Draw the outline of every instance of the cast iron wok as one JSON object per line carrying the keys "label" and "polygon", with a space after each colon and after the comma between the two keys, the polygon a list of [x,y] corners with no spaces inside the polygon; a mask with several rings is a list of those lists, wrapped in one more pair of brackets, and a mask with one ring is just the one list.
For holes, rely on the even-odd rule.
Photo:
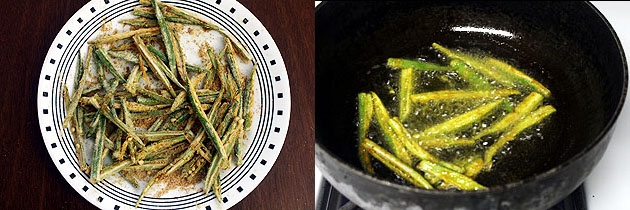
{"label": "cast iron wok", "polygon": [[[366,209],[546,209],[561,200],[582,183],[602,156],[610,139],[612,130],[625,98],[627,83],[627,68],[622,48],[611,26],[591,4],[586,2],[326,2],[316,7],[316,165],[331,184],[352,201]],[[558,110],[551,118],[552,123],[543,129],[544,139],[535,136],[530,142],[518,141],[510,142],[511,152],[498,155],[493,170],[480,175],[478,181],[488,186],[488,190],[469,192],[424,190],[392,182],[381,176],[373,177],[361,171],[356,153],[356,97],[359,92],[375,90],[380,95],[388,94],[382,82],[393,71],[383,67],[388,57],[415,58],[437,54],[429,47],[433,41],[451,48],[475,49],[490,53],[496,57],[510,61],[547,86],[553,93],[552,103]]]}

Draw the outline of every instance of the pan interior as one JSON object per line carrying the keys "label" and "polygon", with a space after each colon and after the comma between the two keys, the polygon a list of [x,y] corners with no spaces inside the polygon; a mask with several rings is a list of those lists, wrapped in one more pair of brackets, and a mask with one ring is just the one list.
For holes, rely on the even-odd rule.
{"label": "pan interior", "polygon": [[[614,115],[616,106],[622,95],[624,74],[619,70],[624,68],[615,39],[607,25],[586,2],[557,2],[534,3],[512,2],[403,2],[372,2],[368,3],[332,2],[322,6],[316,13],[316,142],[335,156],[359,170],[356,140],[356,97],[359,92],[374,91],[379,95],[387,95],[384,82],[397,72],[384,68],[387,58],[391,57],[435,59],[436,52],[428,47],[434,42],[453,48],[480,50],[514,64],[551,89],[553,105],[558,110],[542,130],[544,139],[534,135],[529,141],[510,141],[511,152],[498,154],[493,170],[478,177],[479,182],[488,186],[495,186],[517,181],[550,169],[566,161],[593,143]],[[396,106],[384,99],[385,106]]]}

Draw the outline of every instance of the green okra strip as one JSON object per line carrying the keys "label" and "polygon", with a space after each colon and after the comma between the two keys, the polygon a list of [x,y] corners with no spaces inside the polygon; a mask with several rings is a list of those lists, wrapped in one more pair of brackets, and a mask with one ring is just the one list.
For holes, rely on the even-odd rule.
{"label": "green okra strip", "polygon": [[399,69],[403,69],[412,68],[413,70],[432,71],[453,71],[453,68],[452,68],[448,66],[443,66],[418,60],[413,60],[394,58],[389,58],[387,61],[387,66],[391,68]]}
{"label": "green okra strip", "polygon": [[465,175],[472,178],[476,177],[478,173],[479,173],[483,170],[484,166],[484,162],[482,157],[480,155],[476,157],[470,162],[463,167],[465,167],[465,171],[464,175]]}
{"label": "green okra strip", "polygon": [[64,84],[61,93],[63,96],[64,103],[66,106],[65,108],[69,108],[67,107],[70,103],[69,94],[69,93],[67,85]]}
{"label": "green okra strip", "polygon": [[229,107],[229,102],[223,102],[216,113],[216,114],[212,120],[213,120],[212,124],[214,125],[212,126],[218,127],[222,120],[228,111]]}
{"label": "green okra strip", "polygon": [[157,50],[154,46],[150,45],[147,46],[147,47],[151,53],[164,62],[168,62],[166,55],[164,55],[161,51]]}
{"label": "green okra strip", "polygon": [[185,133],[185,131],[154,131],[150,132],[148,131],[146,132],[138,132],[137,135],[142,138],[148,138],[152,139],[159,138],[167,137],[184,135]]}
{"label": "green okra strip", "polygon": [[127,105],[127,103],[124,97],[120,97],[121,105],[123,111],[125,123],[126,127],[127,125],[130,129],[134,129],[135,125],[134,127],[133,121],[131,118],[131,114],[129,109]]}
{"label": "green okra strip", "polygon": [[427,149],[446,148],[458,147],[471,146],[475,144],[476,142],[475,140],[471,139],[456,137],[447,136],[443,137],[435,137],[422,139],[419,143],[420,146]]}
{"label": "green okra strip", "polygon": [[147,132],[153,132],[158,130],[162,124],[163,122],[163,118],[157,118],[153,123],[147,130]]}
{"label": "green okra strip", "polygon": [[475,71],[483,75],[488,78],[493,80],[503,86],[510,88],[515,88],[519,85],[511,78],[503,72],[497,70],[493,68],[486,63],[483,58],[480,58],[460,52],[454,52],[436,43],[433,43],[433,47],[447,56],[453,59],[458,59],[462,61],[471,67]]}
{"label": "green okra strip", "polygon": [[[163,62],[167,62],[167,58],[163,54],[150,45],[146,47],[151,51],[151,53],[161,59],[156,60],[157,66],[161,71],[179,87],[184,88],[179,82],[177,78],[176,72],[170,70],[169,67]],[[126,51],[109,51],[108,54],[113,57],[119,58],[132,63],[137,64],[143,63],[143,65],[150,68],[146,62],[139,62],[141,61],[138,56],[130,52]],[[190,65],[186,65],[186,69],[195,68]]]}
{"label": "green okra strip", "polygon": [[[114,146],[112,150],[112,160],[120,160],[123,158],[121,157],[120,156],[120,148],[122,145],[121,141],[122,135],[121,131],[116,133],[121,135],[117,135],[114,139]],[[120,131],[120,129],[117,130]]]}
{"label": "green okra strip", "polygon": [[[86,170],[87,166],[85,159],[85,155],[83,143],[84,133],[84,109],[80,106],[76,106],[75,113],[72,118],[73,122],[73,126],[76,136],[72,139],[74,139],[75,151],[80,169],[81,170]],[[77,53],[77,73],[75,76],[75,83],[74,81],[75,88],[75,93],[79,88],[81,82],[80,81],[83,77],[85,67],[81,58],[80,53]],[[63,86],[67,89],[65,89],[64,99],[69,100],[64,102],[70,106],[67,86]]]}
{"label": "green okra strip", "polygon": [[101,63],[99,62],[96,63],[98,79],[100,83],[103,87],[103,89],[107,92],[109,92],[111,88],[107,81],[103,67]]}
{"label": "green okra strip", "polygon": [[[127,102],[126,104],[131,112],[143,112],[154,111],[166,108],[168,108],[172,105],[166,104],[150,105],[146,105],[134,102]],[[121,106],[122,105],[116,103],[111,106],[114,108],[120,108]],[[180,108],[182,107],[177,107]]]}
{"label": "green okra strip", "polygon": [[124,170],[122,171],[120,171],[119,174],[135,188],[138,188],[139,184],[138,185],[138,180],[128,172]]}
{"label": "green okra strip", "polygon": [[199,18],[195,17],[195,16],[176,7],[168,5],[169,4],[164,4],[169,10],[171,12],[174,14],[179,16],[186,20],[189,20],[195,24],[201,26],[205,28],[210,29],[216,30],[220,32],[224,30],[215,25],[209,22]]}
{"label": "green okra strip", "polygon": [[98,83],[94,83],[96,84],[92,84],[91,86],[87,87],[83,90],[83,95],[86,95],[93,92],[103,89],[103,88],[102,84]]}
{"label": "green okra strip", "polygon": [[138,88],[137,91],[143,95],[147,96],[151,98],[164,104],[172,104],[174,101],[174,99],[168,98],[161,95],[153,91],[142,88]]}
{"label": "green okra strip", "polygon": [[360,146],[364,148],[371,155],[381,162],[387,167],[399,176],[408,181],[414,185],[421,188],[428,189],[433,189],[432,185],[410,166],[397,158],[393,155],[369,139],[364,139]]}
{"label": "green okra strip", "polygon": [[403,121],[405,121],[411,111],[411,103],[410,96],[414,91],[414,80],[413,69],[409,68],[405,68],[400,71],[399,86],[398,96],[399,104],[399,118]]}
{"label": "green okra strip", "polygon": [[[200,27],[216,30],[223,30],[218,27],[212,24],[195,18],[180,10],[175,11],[176,7],[171,7],[166,4],[162,4],[160,1],[159,5],[164,11],[164,5],[168,6],[168,10],[165,10],[164,17],[166,21],[170,22],[202,26]],[[149,18],[155,18],[155,14],[153,9],[148,7],[135,7],[133,13],[134,15]],[[150,1],[148,0],[146,1],[141,1],[149,4],[146,5],[151,5]],[[178,15],[185,13],[185,15]]]}
{"label": "green okra strip", "polygon": [[141,97],[143,96],[139,96],[136,98],[136,102],[140,104],[147,105],[154,105],[167,104],[160,101],[151,98]]}
{"label": "green okra strip", "polygon": [[236,88],[225,69],[221,62],[219,61],[219,57],[216,56],[212,50],[213,49],[208,49],[207,52],[208,53],[213,64],[213,65],[218,72],[218,76],[221,83],[221,87],[226,89],[227,90],[226,94],[229,98],[233,97],[236,93]]}
{"label": "green okra strip", "polygon": [[112,111],[107,104],[103,104],[101,107],[102,113],[105,117],[111,121],[117,126],[124,131],[130,136],[131,136],[135,143],[137,145],[142,149],[146,148],[145,147],[145,146],[141,139],[136,135],[135,131],[130,128],[118,118],[112,115]]}
{"label": "green okra strip", "polygon": [[[135,46],[134,46],[133,42],[124,42],[116,46],[110,48],[109,51],[120,51],[131,50],[135,50]],[[159,34],[159,31],[156,33]],[[157,25],[156,26],[157,28]]]}
{"label": "green okra strip", "polygon": [[165,130],[167,131],[171,130],[171,131],[176,129],[181,125],[182,125],[187,119],[195,115],[191,115],[187,113],[184,113],[184,114],[180,116],[166,126],[161,130]]}
{"label": "green okra strip", "polygon": [[74,89],[75,91],[78,87],[81,79],[84,72],[85,67],[84,66],[82,58],[81,60],[81,56],[80,52],[77,52],[77,68],[74,80]]}
{"label": "green okra strip", "polygon": [[130,38],[137,35],[150,36],[151,36],[159,34],[159,28],[156,27],[152,28],[146,28],[125,32],[119,33],[107,36],[87,42],[90,44],[98,44],[117,41],[120,40]]}
{"label": "green okra strip", "polygon": [[108,55],[112,57],[121,59],[123,60],[134,64],[138,64],[139,63],[139,59],[137,55],[134,53],[130,51],[107,51]]}
{"label": "green okra strip", "polygon": [[167,149],[167,150],[158,154],[157,154],[154,156],[149,157],[150,159],[163,158],[171,158],[173,155],[178,154],[184,151],[189,148],[189,143],[185,142],[183,142]]}
{"label": "green okra strip", "polygon": [[137,153],[136,146],[132,143],[131,142],[128,146],[129,153],[129,157],[133,164],[137,164],[138,158],[137,159],[137,155],[136,151]]}
{"label": "green okra strip", "polygon": [[251,126],[253,118],[254,97],[254,89],[257,66],[257,63],[254,63],[252,73],[249,79],[249,81],[247,81],[243,95],[243,111],[245,112],[244,117],[245,121],[244,126],[245,130],[249,130]]}
{"label": "green okra strip", "polygon": [[244,47],[240,42],[236,41],[234,37],[230,34],[223,32],[225,31],[220,30],[219,32],[230,40],[231,44],[234,48],[235,52],[247,63],[251,61],[253,59],[252,58],[248,52],[246,51]]}
{"label": "green okra strip", "polygon": [[[211,161],[211,158],[212,154],[209,149],[202,144],[199,144],[196,149],[197,153],[204,159],[208,161]],[[192,140],[190,139],[187,140],[192,144]]]}
{"label": "green okra strip", "polygon": [[208,112],[208,117],[209,121],[211,121],[215,127],[218,126],[215,122],[218,122],[216,116],[218,115],[219,107],[221,103],[221,99],[222,99],[225,88],[221,88],[221,89],[218,96],[217,95],[217,99],[214,101],[209,113]]}
{"label": "green okra strip", "polygon": [[[206,195],[209,191],[211,186],[214,182],[215,178],[216,179],[221,166],[224,159],[219,155],[218,155],[213,156],[213,157],[205,177],[204,185],[204,189],[203,190]],[[228,135],[223,136],[223,141],[226,142],[226,151],[227,153],[231,153],[233,149],[235,142],[236,141],[229,141],[236,135],[235,133],[237,132],[233,132]]]}
{"label": "green okra strip", "polygon": [[442,182],[438,184],[436,188],[440,190],[447,190],[456,189],[458,188],[453,185],[449,184],[445,182]]}
{"label": "green okra strip", "polygon": [[91,137],[96,133],[99,121],[102,120],[102,115],[100,109],[98,109],[96,115],[96,116],[90,125],[90,129],[89,127],[87,134],[86,132],[86,137]]}
{"label": "green okra strip", "polygon": [[438,185],[442,184],[442,180],[440,178],[429,173],[424,173],[423,176],[429,183],[435,187],[440,186]]}
{"label": "green okra strip", "polygon": [[224,117],[223,117],[222,121],[217,129],[217,133],[221,136],[225,133],[229,123],[231,122],[233,118],[237,116],[237,112],[240,106],[240,94],[239,92],[236,96],[237,100],[233,100],[228,111]]}
{"label": "green okra strip", "polygon": [[208,119],[206,114],[202,109],[197,95],[194,87],[192,83],[188,83],[188,95],[191,102],[193,108],[199,119],[202,126],[207,133],[215,147],[215,148],[219,153],[221,158],[228,156],[222,142],[217,132],[211,124]]}
{"label": "green okra strip", "polygon": [[470,100],[477,99],[494,99],[520,94],[520,92],[516,90],[506,89],[498,89],[494,90],[447,90],[428,92],[418,94],[414,94],[409,97],[413,102],[420,103],[427,103],[431,101],[437,102],[450,101]]}
{"label": "green okra strip", "polygon": [[[359,137],[358,142],[360,146],[362,140],[366,138],[367,132],[370,126],[372,119],[374,111],[373,105],[373,101],[371,97],[371,94],[367,93],[358,93],[358,102],[359,124],[359,129],[358,133]],[[375,174],[373,166],[372,166],[370,158],[366,150],[362,147],[358,147],[358,153],[362,168],[367,172],[371,174]]]}
{"label": "green okra strip", "polygon": [[486,58],[486,63],[492,67],[490,68],[494,68],[502,72],[507,75],[511,79],[517,83],[532,90],[541,94],[546,97],[550,97],[551,93],[546,87],[534,79],[528,76],[511,65],[505,62],[492,58]]}
{"label": "green okra strip", "polygon": [[164,159],[150,160],[144,161],[142,160],[138,161],[138,165],[133,165],[126,168],[125,170],[137,171],[148,170],[152,170],[161,169],[167,166],[169,162],[169,160],[165,158]]}
{"label": "green okra strip", "polygon": [[426,129],[420,133],[414,134],[413,137],[420,140],[427,138],[434,137],[452,132],[457,131],[466,127],[472,124],[481,120],[485,116],[494,111],[496,107],[504,101],[502,100],[497,100],[478,107],[472,110],[458,116],[452,118],[442,123],[438,124]]}
{"label": "green okra strip", "polygon": [[119,23],[132,26],[143,28],[146,28],[159,27],[159,26],[156,20],[142,17],[140,18],[131,19],[121,20]]}
{"label": "green okra strip", "polygon": [[151,158],[164,152],[168,150],[168,148],[171,148],[181,143],[182,142],[186,141],[186,139],[185,135],[180,135],[182,136],[178,136],[168,139],[162,140],[158,142],[148,145],[145,150],[141,151],[137,154],[137,158],[144,160]]}
{"label": "green okra strip", "polygon": [[164,72],[167,77],[174,83],[179,87],[183,89],[185,89],[185,87],[179,82],[176,69],[174,70],[169,69],[169,67],[161,60],[154,57],[157,64],[158,64],[158,68],[160,68],[162,72]]}
{"label": "green okra strip", "polygon": [[[208,77],[212,76],[213,80],[215,75],[214,74],[215,72],[208,69],[204,67],[196,66],[197,65],[186,64],[186,67],[187,71],[195,73],[202,73],[204,72],[209,73],[208,76]],[[206,88],[208,87],[203,87]]]}
{"label": "green okra strip", "polygon": [[173,72],[178,73],[184,82],[186,84],[190,82],[189,79],[187,69],[185,66],[184,56],[182,50],[177,33],[173,31],[172,35],[173,45],[173,50],[175,58],[176,65],[176,69],[173,70]]}
{"label": "green okra strip", "polygon": [[[158,5],[159,0],[151,0],[152,8],[153,6],[155,16],[160,27],[163,42],[166,49],[166,53],[168,60],[169,69],[172,71],[176,71],[177,67],[176,59],[176,55],[174,51],[173,37],[170,30],[169,31],[168,25],[161,10]],[[171,78],[172,80],[176,80],[176,78]]]}
{"label": "green okra strip", "polygon": [[454,186],[459,189],[464,190],[478,190],[487,189],[485,186],[481,185],[470,178],[460,173],[455,172],[450,170],[430,161],[424,160],[418,164],[417,168],[425,173],[429,173],[440,178],[443,182]]}
{"label": "green okra strip", "polygon": [[126,151],[127,151],[129,144],[130,140],[126,139],[125,139],[122,144],[120,148],[119,149],[118,154],[119,154],[116,160],[121,161],[124,159]]}
{"label": "green okra strip", "polygon": [[213,191],[216,197],[217,197],[217,201],[220,203],[223,203],[223,200],[220,183],[220,178],[218,174],[217,174],[215,179],[214,180],[213,187]]}
{"label": "green okra strip", "polygon": [[105,150],[106,149],[111,149],[109,150],[115,149],[115,143],[106,136],[108,135],[104,135],[103,138],[104,142],[103,142]]}
{"label": "green okra strip", "polygon": [[90,176],[90,180],[93,184],[97,182],[101,179],[99,177],[101,173],[102,166],[102,162],[103,160],[101,159],[103,150],[104,150],[104,144],[105,126],[106,122],[105,120],[101,120],[98,124],[94,146],[93,148],[91,168]]}
{"label": "green okra strip", "polygon": [[[68,125],[73,116],[76,111],[78,105],[84,88],[87,81],[87,74],[83,73],[79,82],[78,87],[76,87],[70,99],[70,102],[66,110],[68,112],[65,118],[64,118],[62,127],[66,129]],[[79,68],[83,69],[81,62],[83,61],[79,60],[78,59],[77,65],[80,65]]]}
{"label": "green okra strip", "polygon": [[130,93],[135,96],[136,94],[136,85],[138,76],[139,66],[137,65],[135,65],[131,71],[129,75],[128,80],[124,87]]}
{"label": "green okra strip", "polygon": [[152,186],[154,184],[178,169],[187,162],[194,156],[195,152],[195,147],[200,144],[204,137],[204,132],[200,130],[195,137],[193,143],[191,143],[188,149],[174,160],[173,163],[168,165],[158,172],[148,183],[143,190],[136,204],[136,208],[139,203],[147,192]]}
{"label": "green okra strip", "polygon": [[175,111],[178,107],[184,103],[186,98],[186,91],[180,91],[180,92],[175,98],[173,103],[172,104],[171,108],[168,110],[171,112]]}
{"label": "green okra strip", "polygon": [[[142,74],[141,74],[143,77],[147,85],[148,84],[150,83],[147,76],[147,68],[151,68],[147,66],[146,62],[141,54],[138,54],[137,57],[143,59],[138,59],[138,63],[139,69]],[[134,44],[136,43],[134,42],[133,42]]]}
{"label": "green okra strip", "polygon": [[189,172],[191,172],[194,165],[201,157],[197,155],[195,155],[192,159],[182,166],[180,170],[181,171],[180,176],[180,178],[185,178],[188,176]]}
{"label": "green okra strip", "polygon": [[[206,77],[205,78],[203,88],[206,89],[211,89],[213,86],[216,75],[215,76],[216,71],[203,71],[207,73]],[[208,68],[212,69],[212,62],[209,62],[208,65],[209,66]],[[197,72],[200,73],[201,71]],[[187,68],[188,70],[188,67]]]}
{"label": "green okra strip", "polygon": [[194,166],[191,172],[188,174],[187,181],[191,181],[197,173],[199,173],[204,167],[208,162],[208,161],[202,158],[200,158],[194,165]]}
{"label": "green okra strip", "polygon": [[83,143],[84,133],[83,135],[84,125],[84,109],[79,106],[78,105],[77,110],[75,115],[75,119],[77,131],[77,135],[74,142],[78,163],[80,167],[80,170],[84,171],[87,167],[87,166],[85,158],[85,153]]}
{"label": "green okra strip", "polygon": [[[103,160],[107,157],[108,157],[109,154],[111,150],[107,148],[104,148],[103,153],[102,151],[101,159]],[[101,168],[101,172],[105,167],[107,166],[102,166]],[[99,174],[99,178],[101,177]],[[101,180],[97,180],[97,182],[99,181]]]}
{"label": "green okra strip", "polygon": [[99,177],[98,181],[99,181],[103,180],[109,176],[113,175],[119,172],[124,169],[128,168],[132,163],[132,161],[130,160],[124,160],[126,161],[121,161],[111,165],[103,169],[102,172]]}
{"label": "green okra strip", "polygon": [[226,53],[227,67],[230,71],[233,77],[235,82],[238,87],[242,87],[243,81],[242,77],[236,56],[232,45],[230,40],[226,37],[224,40],[226,47]]}
{"label": "green okra strip", "polygon": [[544,119],[556,111],[556,109],[550,105],[546,105],[529,114],[524,118],[516,123],[493,144],[487,149],[484,155],[484,165],[486,170],[490,170],[492,166],[493,162],[492,160],[495,155],[506,143],[515,139],[517,135],[526,129],[541,122]]}
{"label": "green okra strip", "polygon": [[138,49],[146,60],[150,67],[150,68],[155,74],[162,82],[167,88],[172,97],[176,96],[175,92],[164,72],[162,72],[158,65],[158,63],[156,59],[148,50],[146,46],[139,36],[135,35],[137,36],[133,36],[134,41]]}
{"label": "green okra strip", "polygon": [[192,117],[190,117],[185,125],[184,129],[182,130],[187,130],[185,131],[191,130],[194,124],[195,124],[196,119],[193,115]]}
{"label": "green okra strip", "polygon": [[218,95],[220,91],[207,89],[196,89],[196,91],[199,97],[206,96],[214,96]]}
{"label": "green okra strip", "polygon": [[215,102],[217,97],[216,95],[208,95],[204,96],[199,96],[199,99],[201,103],[206,104]]}
{"label": "green okra strip", "polygon": [[152,111],[140,113],[133,113],[131,114],[131,118],[134,120],[138,120],[151,118],[160,117],[169,114],[169,111],[167,110],[154,110],[156,111]]}
{"label": "green okra strip", "polygon": [[[155,12],[152,6],[152,4],[150,0],[146,1],[149,3],[146,5],[150,7],[135,7],[133,10],[133,15],[153,20],[155,21],[159,28],[159,25],[156,19]],[[178,22],[172,20],[176,20],[187,21],[185,20],[184,20],[180,17],[162,9],[161,10],[165,19],[170,22]],[[183,24],[192,24],[189,20]],[[161,1],[160,4],[161,5]]]}
{"label": "green okra strip", "polygon": [[177,124],[177,121],[183,116],[188,114],[183,111],[184,110],[181,110],[170,113],[166,118],[166,122],[157,130],[170,130],[174,128],[175,128],[175,124]]}
{"label": "green okra strip", "polygon": [[413,156],[419,159],[424,160],[429,160],[437,163],[452,170],[459,172],[464,172],[464,169],[454,164],[444,161],[443,161],[432,155],[421,147],[419,144],[411,140],[411,134],[405,129],[403,125],[398,118],[393,118],[389,120],[389,124],[394,132],[397,138],[402,142],[409,153]]}
{"label": "green okra strip", "polygon": [[384,144],[386,149],[391,152],[397,157],[401,159],[405,164],[411,165],[412,161],[411,157],[407,152],[404,143],[401,139],[397,138],[395,133],[390,124],[390,117],[385,107],[382,103],[379,97],[373,92],[371,92],[373,102],[374,110],[374,116],[378,123],[384,135]]}
{"label": "green okra strip", "polygon": [[492,89],[492,87],[488,81],[483,77],[475,72],[470,68],[462,61],[457,59],[450,61],[450,66],[454,68],[458,75],[470,85],[473,89],[480,90],[488,90]]}
{"label": "green okra strip", "polygon": [[[242,164],[243,148],[243,144],[242,139],[240,134],[243,129],[243,126],[244,120],[236,115],[232,121],[231,125],[229,127],[226,132],[226,134],[233,133],[237,132],[235,138],[234,136],[235,141],[233,151],[230,157],[234,157],[234,162],[235,162],[237,166]],[[225,169],[229,168],[229,164],[229,160],[223,163],[227,163],[227,167]]]}
{"label": "green okra strip", "polygon": [[500,121],[485,129],[473,137],[473,140],[477,140],[484,136],[489,135],[503,131],[518,121],[525,117],[541,105],[543,100],[543,96],[535,92],[532,92],[517,105],[512,112],[503,117]]}
{"label": "green okra strip", "polygon": [[119,80],[124,83],[128,82],[127,81],[118,71],[113,65],[108,55],[105,51],[101,46],[96,46],[95,50],[93,51],[95,52],[98,59],[105,67],[111,73]]}
{"label": "green okra strip", "polygon": [[238,142],[235,142],[234,151],[232,154],[233,159],[236,166],[239,166],[243,164],[244,146],[243,139],[241,138],[236,138],[236,141]]}

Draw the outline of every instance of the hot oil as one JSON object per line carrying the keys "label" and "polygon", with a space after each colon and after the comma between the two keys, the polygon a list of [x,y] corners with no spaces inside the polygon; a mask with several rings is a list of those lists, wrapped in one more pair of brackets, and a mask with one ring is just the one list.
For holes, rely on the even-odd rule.
{"label": "hot oil", "polygon": [[[492,170],[481,172],[475,180],[481,184],[489,187],[503,184],[519,180],[534,173],[534,169],[519,168],[517,158],[521,160],[531,158],[536,155],[534,150],[540,150],[542,145],[547,145],[545,134],[550,133],[548,127],[558,127],[552,115],[539,124],[531,127],[523,131],[513,140],[504,145],[494,157]],[[482,100],[466,100],[419,103],[412,102],[412,111],[407,120],[403,122],[404,127],[412,134],[419,133],[427,128],[441,123],[499,98]],[[399,70],[387,68],[385,63],[375,66],[365,74],[372,82],[364,89],[376,92],[392,117],[398,116],[398,100],[397,96],[399,77]],[[444,90],[467,90],[469,85],[453,71],[425,71],[415,70],[414,75],[414,94]],[[484,136],[472,146],[446,148],[427,148],[427,151],[440,159],[462,165],[470,161],[472,156],[477,157],[483,157],[484,152],[500,137],[502,133]],[[491,112],[481,120],[459,131],[448,135],[453,138],[470,138],[482,130],[487,128],[500,120],[511,111],[500,107]],[[376,159],[371,159],[379,176],[401,184],[410,184],[389,170]],[[447,66],[449,60],[437,53],[435,56],[423,56],[419,58],[405,58],[408,59],[415,59]],[[516,107],[532,91],[526,90],[520,90],[521,94],[504,97],[512,107]],[[378,125],[373,120],[367,137],[381,143],[384,137]],[[554,104],[553,98],[545,98],[541,106]],[[489,55],[488,52],[476,51],[466,51],[478,55]],[[515,67],[524,73],[531,76],[527,69]],[[495,82],[490,81],[493,86],[498,86]],[[506,163],[513,164],[506,167]]]}

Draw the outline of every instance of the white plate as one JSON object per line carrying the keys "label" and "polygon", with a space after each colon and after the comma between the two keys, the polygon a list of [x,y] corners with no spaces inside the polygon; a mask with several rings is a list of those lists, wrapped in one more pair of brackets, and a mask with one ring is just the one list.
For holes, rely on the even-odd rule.
{"label": "white plate", "polygon": [[[205,197],[201,192],[202,182],[196,185],[174,189],[159,197],[152,197],[163,184],[156,184],[139,205],[137,209],[224,209],[233,206],[253,191],[271,169],[281,150],[288,127],[290,115],[290,89],[285,65],[275,42],[260,21],[241,4],[233,0],[178,0],[163,2],[175,5],[215,24],[224,29],[244,45],[246,49],[258,64],[256,75],[254,119],[245,144],[244,164],[221,172],[221,185],[224,203],[219,203],[213,193]],[[50,47],[41,70],[37,95],[39,123],[45,145],[55,165],[68,183],[82,196],[94,205],[103,209],[133,209],[145,182],[143,181],[137,190],[117,175],[95,184],[91,184],[87,175],[79,170],[72,136],[69,129],[62,129],[61,124],[66,114],[60,89],[67,83],[71,91],[76,68],[76,55],[79,50],[85,57],[88,41],[107,32],[99,30],[106,20],[116,23],[121,19],[133,17],[131,13],[133,8],[139,5],[137,0],[93,0],[85,5],[71,17],[59,32]],[[194,64],[202,64],[200,59],[187,49],[185,53],[188,61]],[[244,76],[251,72],[252,64],[242,64]],[[91,138],[86,143],[86,156],[91,156]],[[182,37],[183,48],[195,47],[194,43],[185,41]],[[216,50],[223,46],[223,41],[211,41]],[[115,24],[110,25],[119,31],[130,30]],[[212,35],[215,39],[220,37]]]}

